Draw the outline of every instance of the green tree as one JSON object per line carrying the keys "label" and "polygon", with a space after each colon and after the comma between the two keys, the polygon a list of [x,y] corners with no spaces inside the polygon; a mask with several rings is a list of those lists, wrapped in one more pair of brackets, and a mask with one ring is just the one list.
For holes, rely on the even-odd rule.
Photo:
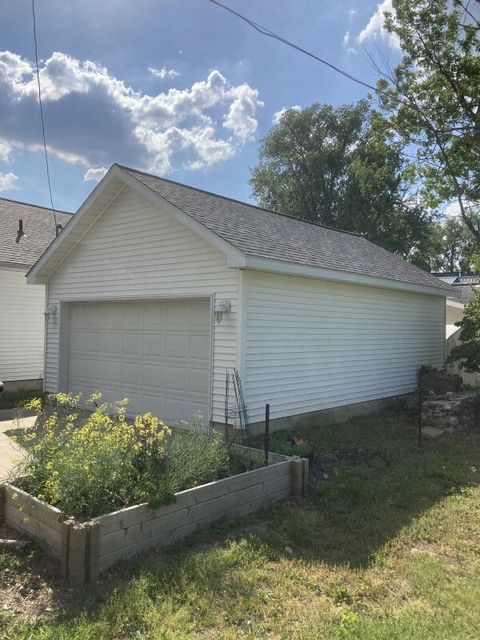
{"label": "green tree", "polygon": [[479,53],[480,41],[480,0],[393,0],[394,12],[386,14],[386,28],[397,35],[403,52],[402,62],[394,69],[381,69],[384,76],[377,84],[378,93],[382,107],[388,112],[390,125],[417,153],[418,164],[422,168],[423,194],[428,207],[436,207],[439,203],[455,200],[458,204],[462,218],[478,244],[480,244],[480,61]]}
{"label": "green tree", "polygon": [[402,147],[393,137],[388,125],[381,115],[371,109],[369,101],[363,100],[355,104],[337,107],[315,104],[301,111],[288,110],[261,142],[258,165],[252,169],[250,181],[254,195],[261,205],[311,221],[360,233],[386,248],[418,262],[419,247],[429,239],[431,214],[419,204],[414,191],[415,171],[405,159]]}
{"label": "green tree", "polygon": [[461,219],[453,217],[448,217],[440,224],[436,224],[432,231],[433,239],[432,245],[431,268],[432,271],[444,271],[452,273],[458,272],[465,273],[471,272],[474,267],[475,241],[471,233]]}
{"label": "green tree", "polygon": [[456,323],[461,329],[459,336],[459,344],[454,347],[450,353],[447,362],[459,362],[459,367],[464,369],[469,372],[474,373],[480,372],[480,293],[477,292],[468,302],[465,307],[464,317],[460,322]]}

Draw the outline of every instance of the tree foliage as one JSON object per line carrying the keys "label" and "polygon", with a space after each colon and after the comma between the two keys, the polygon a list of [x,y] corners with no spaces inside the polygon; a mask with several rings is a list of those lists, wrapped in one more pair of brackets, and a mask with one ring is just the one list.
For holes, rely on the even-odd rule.
{"label": "tree foliage", "polygon": [[425,208],[420,207],[412,189],[414,174],[411,167],[404,157],[401,144],[394,140],[382,115],[372,110],[369,101],[362,100],[355,104],[337,107],[315,104],[301,111],[288,110],[261,143],[259,164],[252,169],[251,182],[253,193],[262,206],[291,214],[307,220],[359,233],[388,249],[414,259],[423,255],[419,248],[429,238],[431,217]]}
{"label": "tree foliage", "polygon": [[386,28],[397,35],[403,52],[402,62],[392,71],[384,64],[383,75],[377,86],[381,105],[389,114],[389,124],[402,138],[405,144],[411,144],[417,151],[418,161],[421,165],[425,200],[433,208],[439,203],[454,199],[458,204],[463,219],[478,244],[480,243],[480,85],[480,0],[393,0],[394,13],[386,14]]}
{"label": "tree foliage", "polygon": [[471,233],[462,220],[456,217],[446,217],[442,222],[433,224],[431,230],[430,257],[430,271],[456,273],[470,273],[476,269],[476,243]]}
{"label": "tree foliage", "polygon": [[468,302],[465,307],[464,316],[460,322],[455,324],[461,328],[459,336],[460,343],[453,348],[449,355],[447,362],[459,362],[459,366],[469,372],[476,373],[480,373],[480,293],[477,292]]}

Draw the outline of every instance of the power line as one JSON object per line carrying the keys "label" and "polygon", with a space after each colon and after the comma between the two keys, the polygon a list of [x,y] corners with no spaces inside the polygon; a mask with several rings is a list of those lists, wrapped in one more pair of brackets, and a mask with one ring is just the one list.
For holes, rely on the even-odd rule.
{"label": "power line", "polygon": [[[377,94],[385,97],[391,100],[394,99],[397,104],[411,110],[421,117],[426,127],[435,134],[434,128],[422,112],[421,108],[408,98],[400,95],[394,96],[385,91],[381,90],[358,77],[351,74],[336,65],[313,53],[299,46],[267,28],[238,12],[216,0],[208,0],[213,4],[223,9],[246,23],[261,34],[272,38],[296,50],[321,63],[350,80],[373,91]],[[454,127],[438,131],[443,134],[466,130],[466,127]]]}
{"label": "power line", "polygon": [[313,53],[301,47],[261,25],[243,15],[229,7],[216,0],[208,0],[212,3],[232,14],[246,23],[261,34],[275,39],[300,52],[318,61],[347,78],[375,92],[379,92],[376,87],[357,77],[349,73],[343,69]]}
{"label": "power line", "polygon": [[51,181],[47,147],[46,140],[44,120],[42,96],[41,93],[41,85],[39,67],[37,38],[36,25],[35,0],[32,0],[33,33],[35,58],[37,84],[42,136],[43,142],[46,171],[51,207],[53,213],[55,228],[55,235],[58,235],[57,217],[53,199]]}

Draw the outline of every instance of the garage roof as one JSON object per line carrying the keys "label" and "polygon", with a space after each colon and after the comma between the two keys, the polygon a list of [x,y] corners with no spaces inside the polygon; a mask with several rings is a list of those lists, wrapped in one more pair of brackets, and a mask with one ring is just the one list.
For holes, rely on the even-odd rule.
{"label": "garage roof", "polygon": [[455,295],[453,287],[357,234],[334,229],[191,187],[130,168],[114,164],[77,212],[69,225],[41,256],[27,275],[29,283],[43,283],[92,224],[111,204],[126,185],[169,212],[181,222],[225,253],[228,266],[235,268],[252,269],[280,273],[429,293],[447,296]]}
{"label": "garage roof", "polygon": [[449,286],[434,276],[409,263],[401,257],[388,251],[357,234],[331,228],[218,195],[126,167],[119,166],[125,172],[245,254],[265,258],[280,260],[312,267],[319,267],[385,278],[420,285],[450,290]]}
{"label": "garage roof", "polygon": [[[43,207],[0,197],[0,264],[29,267],[35,263],[56,236],[52,210]],[[57,223],[63,226],[71,219],[72,214],[65,212],[57,212]],[[23,234],[19,233],[19,219],[23,224]]]}

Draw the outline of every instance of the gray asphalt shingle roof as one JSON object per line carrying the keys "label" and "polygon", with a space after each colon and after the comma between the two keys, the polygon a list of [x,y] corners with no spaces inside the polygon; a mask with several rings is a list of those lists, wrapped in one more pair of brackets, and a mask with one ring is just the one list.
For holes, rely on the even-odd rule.
{"label": "gray asphalt shingle roof", "polygon": [[437,278],[357,234],[333,229],[197,189],[126,167],[120,166],[122,170],[190,216],[221,238],[247,255],[280,260],[308,266],[319,267],[385,278],[398,281],[450,290],[449,286]]}
{"label": "gray asphalt shingle roof", "polygon": [[[30,266],[34,264],[55,237],[55,228],[51,209],[7,199],[0,198],[0,263]],[[58,223],[64,226],[71,219],[72,214],[64,212],[56,212]],[[20,219],[23,220],[23,237],[18,232]]]}

